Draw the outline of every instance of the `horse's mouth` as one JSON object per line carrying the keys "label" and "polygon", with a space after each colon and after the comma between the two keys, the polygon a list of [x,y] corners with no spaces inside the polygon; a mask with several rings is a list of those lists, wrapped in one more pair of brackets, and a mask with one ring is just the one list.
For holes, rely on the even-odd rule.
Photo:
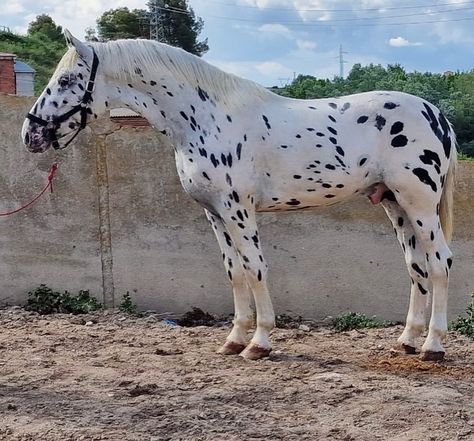
{"label": "horse's mouth", "polygon": [[52,140],[49,140],[47,137],[43,136],[43,133],[36,131],[25,131],[23,137],[23,141],[25,145],[28,150],[33,153],[42,153],[49,149],[52,144]]}
{"label": "horse's mouth", "polygon": [[52,143],[48,141],[44,141],[40,143],[30,143],[26,145],[27,148],[29,152],[36,153],[42,153],[49,149],[50,148]]}

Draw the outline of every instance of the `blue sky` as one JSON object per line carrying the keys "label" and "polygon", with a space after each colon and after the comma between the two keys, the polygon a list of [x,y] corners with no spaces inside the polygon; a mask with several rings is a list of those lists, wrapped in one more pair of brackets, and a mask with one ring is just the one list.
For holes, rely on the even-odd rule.
{"label": "blue sky", "polygon": [[[399,63],[409,70],[440,72],[471,70],[474,66],[474,1],[453,0],[213,0],[189,0],[197,15],[204,19],[205,25],[202,37],[208,37],[210,50],[205,56],[206,60],[226,70],[268,86],[284,84],[296,74],[308,74],[330,79],[339,73],[338,53],[340,44],[347,53],[345,68],[346,74],[354,63],[379,63],[384,64]],[[0,26],[6,26],[17,32],[25,33],[29,22],[42,12],[51,15],[57,24],[69,29],[79,38],[83,38],[85,29],[95,25],[95,21],[104,11],[121,6],[132,8],[146,8],[147,0],[20,0],[5,0],[0,17]]]}

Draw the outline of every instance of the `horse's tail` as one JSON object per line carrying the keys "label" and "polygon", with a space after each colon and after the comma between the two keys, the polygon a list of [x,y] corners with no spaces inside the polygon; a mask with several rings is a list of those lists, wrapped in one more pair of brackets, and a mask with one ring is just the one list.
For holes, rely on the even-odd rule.
{"label": "horse's tail", "polygon": [[456,140],[454,132],[450,126],[452,138],[451,152],[448,169],[445,180],[440,202],[440,208],[439,215],[442,228],[446,241],[449,243],[452,237],[453,227],[453,193],[454,189],[455,173],[457,165],[457,155]]}

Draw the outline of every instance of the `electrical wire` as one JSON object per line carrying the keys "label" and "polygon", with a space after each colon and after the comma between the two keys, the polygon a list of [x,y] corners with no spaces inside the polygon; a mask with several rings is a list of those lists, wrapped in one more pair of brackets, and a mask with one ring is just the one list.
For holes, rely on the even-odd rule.
{"label": "electrical wire", "polygon": [[[297,21],[277,20],[277,24],[307,27],[333,27],[332,22],[350,22],[368,20],[374,20],[374,23],[351,23],[346,25],[338,23],[337,26],[359,26],[363,27],[378,26],[382,25],[387,26],[414,25],[464,21],[474,20],[474,17],[468,17],[433,20],[427,20],[411,22],[397,22],[393,23],[381,22],[379,21],[394,18],[399,18],[431,15],[439,13],[459,12],[469,10],[474,10],[474,6],[454,11],[449,10],[437,11],[422,13],[397,15],[381,17],[354,17],[343,19],[336,19],[320,21]],[[259,23],[265,24],[261,20],[237,17],[231,17],[211,15],[207,15],[208,18],[235,21]],[[190,15],[189,11],[184,10],[177,8],[168,6],[163,8],[159,7],[158,9],[181,14]]]}
{"label": "electrical wire", "polygon": [[[420,5],[399,6],[374,8],[330,9],[317,8],[305,9],[297,9],[301,12],[343,12],[366,11],[392,10],[409,9],[416,9],[446,6],[454,6],[472,4],[474,3],[474,1],[462,1],[458,2],[454,2]],[[230,7],[246,8],[252,9],[276,11],[295,11],[295,8],[286,8],[268,7],[262,8],[257,6],[247,5],[231,4],[216,0],[206,0],[206,2],[210,2]]]}

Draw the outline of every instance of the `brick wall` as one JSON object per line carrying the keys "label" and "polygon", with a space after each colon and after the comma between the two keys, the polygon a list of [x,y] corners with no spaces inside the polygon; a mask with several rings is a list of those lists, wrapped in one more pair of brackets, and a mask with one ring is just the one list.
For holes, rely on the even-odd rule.
{"label": "brick wall", "polygon": [[8,54],[0,53],[0,93],[16,94],[16,82],[14,68],[14,62],[15,56],[12,54]]}

